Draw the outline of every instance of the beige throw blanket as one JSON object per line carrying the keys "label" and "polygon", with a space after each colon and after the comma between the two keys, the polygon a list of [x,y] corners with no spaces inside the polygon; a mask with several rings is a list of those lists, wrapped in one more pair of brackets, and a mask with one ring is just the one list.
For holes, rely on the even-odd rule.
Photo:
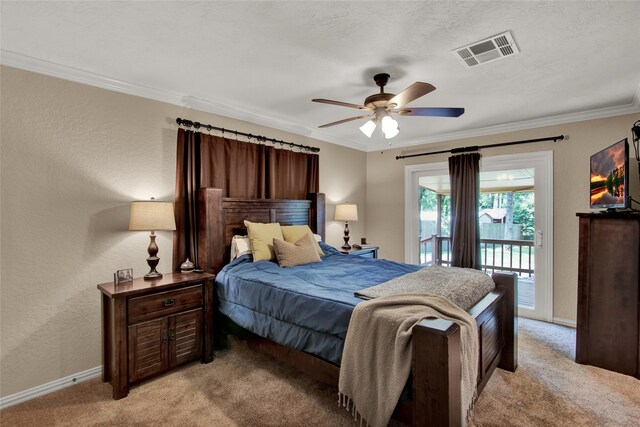
{"label": "beige throw blanket", "polygon": [[355,292],[356,296],[365,299],[371,299],[384,296],[406,294],[418,294],[439,295],[445,297],[464,310],[468,310],[478,302],[487,294],[495,288],[495,284],[490,276],[483,272],[474,269],[453,267],[429,266],[412,273],[406,274],[381,284]]}
{"label": "beige throw blanket", "polygon": [[339,381],[339,403],[352,412],[356,419],[374,427],[382,427],[387,425],[410,374],[412,357],[412,328],[424,318],[440,318],[450,320],[460,325],[461,333],[462,383],[462,418],[465,426],[475,398],[479,350],[477,326],[475,319],[444,297],[438,296],[409,294],[382,297],[360,303],[355,308],[350,321],[342,357]]}

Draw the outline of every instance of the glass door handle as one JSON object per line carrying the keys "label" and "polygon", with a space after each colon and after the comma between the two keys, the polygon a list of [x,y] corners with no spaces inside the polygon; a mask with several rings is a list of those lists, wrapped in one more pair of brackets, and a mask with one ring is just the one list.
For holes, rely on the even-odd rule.
{"label": "glass door handle", "polygon": [[534,247],[537,248],[541,248],[543,244],[543,235],[542,231],[537,230],[534,234]]}

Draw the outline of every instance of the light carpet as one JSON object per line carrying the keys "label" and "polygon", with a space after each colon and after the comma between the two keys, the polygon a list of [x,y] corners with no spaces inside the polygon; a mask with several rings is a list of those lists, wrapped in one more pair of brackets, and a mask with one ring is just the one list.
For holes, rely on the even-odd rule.
{"label": "light carpet", "polygon": [[[111,387],[97,378],[0,411],[1,426],[66,425],[125,425],[250,426],[357,426],[352,417],[337,405],[337,390],[317,383],[272,359],[249,348],[241,342],[233,341],[229,351],[217,354],[214,362],[205,365],[193,363],[131,389],[129,396],[118,401],[111,400]],[[634,378],[574,362],[575,331],[569,328],[520,318],[519,337],[519,368],[514,374],[497,369],[477,402],[471,426],[638,426],[640,418],[640,381]]]}

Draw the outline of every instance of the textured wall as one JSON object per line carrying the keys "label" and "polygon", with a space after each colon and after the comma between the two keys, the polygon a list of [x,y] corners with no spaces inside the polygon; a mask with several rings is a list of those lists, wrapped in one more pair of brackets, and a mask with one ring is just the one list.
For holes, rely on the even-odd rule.
{"label": "textured wall", "polygon": [[[96,284],[110,280],[115,269],[132,267],[137,276],[146,272],[147,232],[127,232],[130,201],[152,197],[167,200],[174,199],[176,116],[320,147],[320,189],[327,194],[327,219],[333,218],[334,204],[349,201],[359,205],[360,221],[349,224],[354,242],[366,234],[369,241],[381,244],[381,256],[396,260],[404,260],[404,166],[408,164],[445,161],[444,155],[396,161],[399,150],[365,153],[261,126],[1,66],[1,172],[0,347],[0,396],[4,396],[100,365],[100,307]],[[485,156],[543,150],[554,150],[554,316],[575,320],[577,268],[577,223],[575,212],[588,211],[588,163],[590,154],[630,134],[629,129],[639,115],[631,115],[412,148],[413,152],[453,146],[483,144],[561,134],[570,135],[568,141],[483,150]],[[171,233],[159,232],[160,271],[170,270]],[[342,223],[327,221],[327,243],[341,245]],[[636,199],[640,199],[637,166],[630,161],[632,190]]]}
{"label": "textured wall", "polygon": [[[132,268],[137,277],[147,272],[148,232],[127,232],[130,201],[150,198],[172,200],[175,186],[176,116],[320,147],[320,190],[327,194],[328,218],[333,218],[333,204],[347,200],[361,205],[361,221],[352,224],[352,236],[360,238],[364,229],[366,153],[251,124],[6,67],[1,67],[1,210],[0,323],[0,396],[6,396],[101,364],[99,292],[95,285],[112,280],[115,269]],[[158,232],[160,271],[169,271],[172,247],[171,232]],[[341,245],[342,224],[327,221],[327,242]]]}
{"label": "textured wall", "polygon": [[[448,149],[454,147],[479,145],[552,136],[561,134],[568,135],[569,139],[557,143],[547,142],[482,150],[482,156],[488,156],[550,150],[554,152],[553,214],[554,228],[553,248],[554,252],[554,281],[553,316],[563,319],[575,320],[577,307],[577,268],[578,224],[575,212],[589,212],[589,161],[590,155],[624,138],[629,138],[630,148],[630,157],[634,157],[631,142],[631,126],[640,116],[636,114],[502,134],[440,143],[411,148],[410,153]],[[402,150],[367,153],[367,231],[372,240],[381,245],[381,256],[398,261],[404,261],[404,169],[406,165],[436,162],[445,162],[450,154],[444,154],[401,160],[394,159]],[[640,188],[637,161],[629,159],[631,192],[636,200],[640,200]]]}

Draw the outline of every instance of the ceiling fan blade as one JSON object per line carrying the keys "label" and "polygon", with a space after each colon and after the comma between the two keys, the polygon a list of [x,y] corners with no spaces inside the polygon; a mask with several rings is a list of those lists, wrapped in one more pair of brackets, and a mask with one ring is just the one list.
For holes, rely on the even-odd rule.
{"label": "ceiling fan blade", "polygon": [[353,117],[329,123],[319,126],[319,128],[324,128],[348,122],[365,118],[370,118],[370,116],[368,115],[363,115],[361,116]]}
{"label": "ceiling fan blade", "polygon": [[351,108],[368,110],[368,108],[364,106],[355,104],[338,101],[325,99],[312,99],[312,102],[315,102],[328,104],[342,106]]}
{"label": "ceiling fan blade", "polygon": [[400,108],[416,99],[425,95],[435,90],[435,87],[428,83],[416,82],[398,94],[388,101],[388,105],[394,108]]}
{"label": "ceiling fan blade", "polygon": [[425,116],[448,117],[458,117],[465,113],[465,108],[406,108],[397,111],[393,111],[403,116]]}

